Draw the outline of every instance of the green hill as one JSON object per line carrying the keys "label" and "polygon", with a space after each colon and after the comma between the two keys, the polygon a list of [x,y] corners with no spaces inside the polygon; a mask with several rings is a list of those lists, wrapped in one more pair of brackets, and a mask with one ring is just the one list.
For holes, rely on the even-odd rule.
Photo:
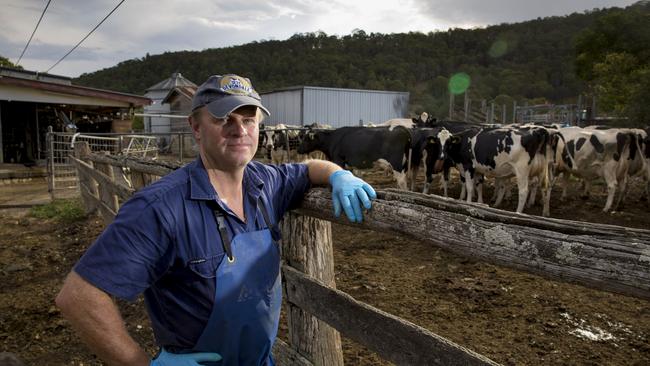
{"label": "green hill", "polygon": [[341,37],[331,36],[321,32],[297,34],[284,41],[261,41],[227,48],[172,52],[124,61],[113,67],[82,75],[73,82],[77,84],[140,94],[148,87],[170,76],[172,72],[179,71],[190,80],[200,84],[210,74],[235,73],[250,77],[259,91],[297,85],[409,91],[411,95],[411,111],[426,110],[443,117],[447,110],[449,77],[460,72],[467,73],[471,79],[469,94],[474,100],[500,98],[514,99],[520,102],[543,99],[555,103],[572,102],[586,87],[575,71],[575,39],[599,18],[622,9],[610,8],[570,14],[566,16],[541,18],[516,24],[502,24],[473,30],[453,29],[443,32],[386,34],[357,32]]}

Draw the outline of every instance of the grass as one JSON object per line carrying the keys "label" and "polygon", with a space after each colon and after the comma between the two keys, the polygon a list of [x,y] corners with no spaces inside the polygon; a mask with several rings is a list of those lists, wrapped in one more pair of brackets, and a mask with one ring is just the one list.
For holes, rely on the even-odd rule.
{"label": "grass", "polygon": [[58,200],[55,200],[48,204],[40,206],[35,206],[30,209],[30,216],[42,219],[53,219],[69,223],[70,222],[78,221],[86,217],[84,208],[81,202],[76,199],[62,199]]}

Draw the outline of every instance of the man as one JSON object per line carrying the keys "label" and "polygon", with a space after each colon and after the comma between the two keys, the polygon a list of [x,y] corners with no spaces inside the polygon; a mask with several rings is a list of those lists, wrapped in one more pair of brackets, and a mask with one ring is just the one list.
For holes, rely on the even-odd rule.
{"label": "man", "polygon": [[[303,164],[265,165],[252,160],[258,144],[259,126],[263,114],[269,115],[249,80],[235,75],[214,75],[199,87],[193,99],[192,114],[189,121],[200,151],[199,159],[137,192],[120,210],[114,221],[88,250],[68,276],[56,300],[63,314],[93,351],[110,365],[273,365],[270,353],[277,331],[281,300],[278,222],[286,211],[298,203],[310,185],[332,184],[335,216],[343,210],[352,222],[362,222],[362,206],[369,210],[376,193],[368,184],[332,163],[313,159]],[[143,292],[160,352],[153,361],[130,336],[111,296],[133,300]]]}

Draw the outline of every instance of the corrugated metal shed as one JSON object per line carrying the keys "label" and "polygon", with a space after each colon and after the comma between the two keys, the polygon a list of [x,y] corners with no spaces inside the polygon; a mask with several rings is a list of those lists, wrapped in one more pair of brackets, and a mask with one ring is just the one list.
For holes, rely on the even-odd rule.
{"label": "corrugated metal shed", "polygon": [[406,118],[408,114],[409,92],[404,92],[369,90],[298,86],[261,93],[262,103],[271,111],[271,116],[265,120],[265,124],[270,125],[281,123],[297,125],[307,125],[316,122],[329,124],[336,128],[346,126],[356,126],[370,122],[380,123],[392,118]]}

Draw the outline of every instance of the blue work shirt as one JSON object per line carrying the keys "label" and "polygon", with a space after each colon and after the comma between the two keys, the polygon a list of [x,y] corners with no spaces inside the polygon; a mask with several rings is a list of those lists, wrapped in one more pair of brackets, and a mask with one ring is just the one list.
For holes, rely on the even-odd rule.
{"label": "blue work shirt", "polygon": [[121,207],[115,219],[98,238],[74,267],[74,271],[93,285],[114,296],[132,301],[143,292],[158,345],[170,350],[191,349],[199,338],[211,314],[215,292],[215,271],[224,256],[224,251],[214,215],[213,209],[224,211],[230,238],[241,232],[255,231],[266,228],[263,216],[258,208],[258,197],[263,196],[273,223],[277,223],[287,210],[298,204],[310,185],[306,164],[266,165],[253,161],[246,166],[243,181],[245,223],[239,218],[218,198],[200,158],[195,161],[167,175],[139,191]]}

